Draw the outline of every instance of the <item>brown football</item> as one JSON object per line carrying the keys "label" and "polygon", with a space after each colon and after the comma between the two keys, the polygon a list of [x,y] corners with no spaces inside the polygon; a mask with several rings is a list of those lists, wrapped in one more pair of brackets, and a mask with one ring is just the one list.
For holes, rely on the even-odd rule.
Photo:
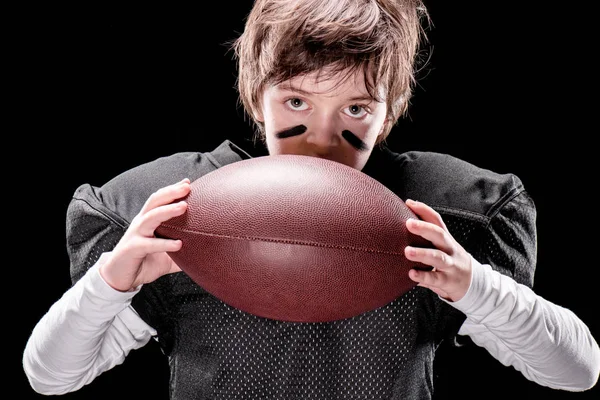
{"label": "brown football", "polygon": [[428,241],[407,231],[405,224],[407,218],[418,218],[398,196],[379,182],[360,171],[340,163],[315,157],[295,155],[269,155],[228,164],[192,182],[191,191],[185,199],[188,204],[187,212],[162,224],[156,231],[156,236],[183,240],[182,249],[169,255],[189,277],[208,292],[230,306],[261,317],[294,322],[323,322],[350,318],[385,305],[402,295],[416,285],[407,275],[410,268],[428,269],[424,265],[408,260],[404,255],[405,245],[432,247]]}

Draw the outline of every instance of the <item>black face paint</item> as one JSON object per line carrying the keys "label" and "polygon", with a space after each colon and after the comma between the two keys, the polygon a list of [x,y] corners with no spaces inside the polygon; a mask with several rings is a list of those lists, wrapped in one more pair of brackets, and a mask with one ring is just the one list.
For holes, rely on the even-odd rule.
{"label": "black face paint", "polygon": [[307,127],[303,125],[299,125],[294,127],[286,129],[277,133],[276,133],[275,137],[279,139],[282,139],[302,134],[307,130]]}
{"label": "black face paint", "polygon": [[364,142],[350,131],[345,129],[342,133],[343,138],[344,138],[355,148],[360,151],[367,151],[369,148]]}

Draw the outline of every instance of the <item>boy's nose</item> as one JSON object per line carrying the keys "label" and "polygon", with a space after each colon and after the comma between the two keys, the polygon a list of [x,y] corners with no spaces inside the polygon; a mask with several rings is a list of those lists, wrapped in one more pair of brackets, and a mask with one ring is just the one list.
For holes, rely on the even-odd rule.
{"label": "boy's nose", "polygon": [[316,116],[311,120],[307,130],[307,142],[315,148],[315,151],[321,154],[327,154],[328,150],[339,145],[341,129],[338,122],[333,117],[326,115],[321,116]]}

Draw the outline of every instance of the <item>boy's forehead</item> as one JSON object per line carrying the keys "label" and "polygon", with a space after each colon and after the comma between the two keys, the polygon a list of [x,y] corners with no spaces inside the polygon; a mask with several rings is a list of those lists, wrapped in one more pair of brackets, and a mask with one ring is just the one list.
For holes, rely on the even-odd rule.
{"label": "boy's forehead", "polygon": [[359,72],[349,74],[340,72],[336,73],[325,73],[313,72],[308,74],[297,76],[276,85],[277,89],[295,92],[306,95],[315,94],[324,95],[328,97],[346,97],[372,99],[365,84],[364,75],[360,70]]}

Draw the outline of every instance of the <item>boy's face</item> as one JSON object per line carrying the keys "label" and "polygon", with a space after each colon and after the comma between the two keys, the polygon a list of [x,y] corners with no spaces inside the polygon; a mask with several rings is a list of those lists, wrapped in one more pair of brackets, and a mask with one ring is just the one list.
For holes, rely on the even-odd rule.
{"label": "boy's face", "polygon": [[346,79],[316,79],[317,73],[297,77],[278,85],[266,87],[262,97],[262,109],[256,116],[259,121],[263,122],[267,147],[270,155],[283,154],[291,154],[321,157],[342,163],[362,171],[369,157],[378,137],[383,131],[387,108],[385,102],[378,102],[369,96],[365,86],[363,74],[360,72]]}

